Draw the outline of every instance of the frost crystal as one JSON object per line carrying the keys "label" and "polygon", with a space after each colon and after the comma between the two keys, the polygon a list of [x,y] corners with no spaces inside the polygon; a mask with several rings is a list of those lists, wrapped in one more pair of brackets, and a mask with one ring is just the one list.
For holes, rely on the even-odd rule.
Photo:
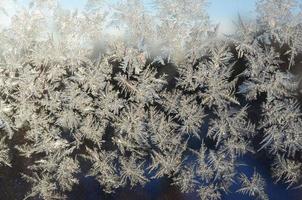
{"label": "frost crystal", "polygon": [[[16,6],[17,11],[11,18],[9,25],[0,28],[0,163],[4,167],[16,169],[31,186],[25,198],[53,199],[64,198],[80,181],[80,177],[88,175],[96,179],[105,192],[113,194],[118,188],[143,186],[153,179],[167,178],[183,193],[193,192],[204,200],[220,200],[231,191],[233,184],[240,183],[239,192],[260,199],[268,199],[265,189],[265,180],[256,172],[250,177],[237,171],[244,155],[267,155],[271,160],[272,176],[276,182],[283,181],[290,187],[301,187],[302,133],[301,99],[302,11],[295,0],[257,0],[257,19],[248,21],[239,17],[236,31],[230,36],[217,36],[218,26],[212,23],[206,14],[206,0],[154,0],[152,13],[141,0],[126,0],[118,3],[96,0],[88,0],[85,8],[77,10],[63,8],[59,0],[31,0],[29,6],[18,6],[18,1],[6,1]],[[26,165],[23,169],[17,165]]]}

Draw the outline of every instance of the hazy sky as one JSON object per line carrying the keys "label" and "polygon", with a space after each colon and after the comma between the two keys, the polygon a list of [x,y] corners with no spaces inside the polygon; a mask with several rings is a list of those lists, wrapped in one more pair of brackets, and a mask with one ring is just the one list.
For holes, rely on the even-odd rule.
{"label": "hazy sky", "polygon": [[[228,18],[228,19],[232,18],[238,14],[239,13],[245,15],[247,14],[250,15],[254,9],[256,0],[208,0],[209,4],[208,11],[211,17],[216,20],[217,19],[224,19]],[[85,2],[85,0],[61,0],[63,5],[67,7],[78,8],[80,8],[84,6]],[[148,6],[152,0],[144,0],[145,4]],[[109,2],[117,2],[117,0],[112,0]]]}
{"label": "hazy sky", "polygon": [[[228,33],[232,31],[230,30],[233,30],[232,26],[233,22],[239,14],[245,17],[253,17],[253,15],[255,8],[255,4],[256,0],[208,0],[209,3],[207,11],[210,16],[212,21],[216,23],[220,23],[220,28],[221,32]],[[85,5],[85,0],[62,0],[62,5],[73,8],[81,8]],[[151,0],[144,0],[146,6],[150,5]],[[111,0],[111,2],[115,2],[118,0]]]}
{"label": "hazy sky", "polygon": [[207,10],[210,17],[212,21],[216,23],[220,23],[220,26],[221,32],[228,33],[229,33],[233,30],[232,25],[233,25],[233,21],[235,21],[239,14],[244,17],[254,17],[255,15],[255,6],[256,0],[209,0],[210,4]]}
{"label": "hazy sky", "polygon": [[[232,24],[238,15],[239,14],[245,17],[253,17],[253,12],[255,8],[255,4],[256,0],[208,0],[209,4],[207,9],[208,13],[209,14],[212,21],[216,23],[220,23],[220,31],[223,32],[230,32],[232,29]],[[86,1],[84,0],[61,0],[61,4],[65,7],[71,8],[75,9],[76,8],[80,9],[84,7]],[[31,0],[19,0],[16,2],[20,2],[20,4],[25,5]],[[148,8],[149,5],[150,7],[150,2],[152,2],[152,0],[143,0]],[[108,0],[108,2],[112,2],[113,3],[119,1],[117,0]]]}

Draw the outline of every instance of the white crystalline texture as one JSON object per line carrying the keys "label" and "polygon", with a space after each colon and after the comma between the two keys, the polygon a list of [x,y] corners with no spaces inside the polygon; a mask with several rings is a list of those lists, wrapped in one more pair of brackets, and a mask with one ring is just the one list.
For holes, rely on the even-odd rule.
{"label": "white crystalline texture", "polygon": [[79,177],[87,175],[93,177],[107,193],[115,192],[118,188],[143,186],[153,179],[167,178],[183,193],[193,192],[203,200],[220,200],[232,190],[232,185],[239,184],[238,192],[256,199],[267,199],[265,179],[255,170],[252,176],[238,172],[238,166],[242,167],[242,158],[266,156],[273,160],[270,173],[275,181],[286,183],[288,187],[299,188],[302,182],[302,122],[301,109],[302,13],[298,3],[293,0],[257,0],[257,17],[248,21],[238,17],[236,28],[231,35],[221,36],[218,25],[212,23],[207,14],[207,0],[153,0],[152,10],[141,0],[128,0],[115,3],[104,0],[87,0],[85,6],[78,10],[63,8],[59,0],[31,0],[29,6],[23,6],[16,1],[0,1],[0,21],[3,13],[11,20],[4,26],[0,25],[0,164],[5,169],[14,168],[32,187],[23,197],[37,199],[63,199],[77,184],[81,184]]}

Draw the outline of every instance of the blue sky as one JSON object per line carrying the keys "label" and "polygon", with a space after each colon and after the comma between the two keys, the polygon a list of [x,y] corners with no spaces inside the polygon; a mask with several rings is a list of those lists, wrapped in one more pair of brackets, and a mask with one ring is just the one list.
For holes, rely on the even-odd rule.
{"label": "blue sky", "polygon": [[[245,17],[253,17],[253,12],[254,14],[256,0],[208,0],[209,3],[207,11],[210,16],[211,20],[215,23],[220,23],[220,28],[222,32],[230,32],[232,29],[232,25],[238,15],[239,14]],[[64,7],[75,8],[81,8],[85,5],[85,0],[62,0],[62,4]],[[144,0],[147,6],[152,0]],[[118,0],[111,0],[111,2],[115,2]]]}
{"label": "blue sky", "polygon": [[[244,14],[251,14],[255,7],[255,4],[256,0],[208,0],[209,4],[208,11],[211,16],[211,17],[219,19],[230,18],[232,18],[234,15],[237,16],[237,13]],[[85,5],[85,0],[62,0],[62,5],[72,8],[81,8]],[[143,0],[147,4],[149,3],[153,0]],[[116,2],[119,0],[111,0],[111,2]],[[25,1],[27,0],[22,0]]]}
{"label": "blue sky", "polygon": [[220,26],[221,32],[225,33],[229,33],[233,30],[232,25],[233,27],[233,21],[235,21],[239,14],[244,17],[254,17],[256,0],[209,0],[209,6],[207,10],[210,17],[212,21],[216,23],[220,23]]}
{"label": "blue sky", "polygon": [[[250,15],[254,9],[256,0],[208,0],[209,4],[208,9],[207,9],[209,14],[214,20],[219,19],[230,19],[235,17],[239,13],[243,15]],[[61,4],[65,7],[72,8],[79,8],[79,9],[83,8],[85,4],[85,0],[61,0]],[[20,0],[18,1],[25,5],[30,0]],[[153,1],[151,0],[143,0],[146,4],[147,5],[151,2]],[[110,2],[118,2],[118,0],[110,0],[112,1],[107,1]]]}
{"label": "blue sky", "polygon": [[[238,15],[239,14],[244,17],[253,17],[253,15],[255,8],[255,4],[256,0],[208,0],[209,4],[207,9],[208,13],[210,16],[211,20],[215,23],[220,23],[220,30],[223,32],[227,33],[231,31],[232,29],[232,25]],[[73,9],[77,8],[80,9],[84,7],[86,1],[84,0],[61,0],[61,5],[62,5],[67,8],[71,8]],[[18,0],[24,5],[26,5],[29,1],[30,0]],[[150,5],[151,0],[142,0],[145,2],[146,6]],[[108,2],[112,2],[113,3],[119,1],[117,0],[108,0]]]}

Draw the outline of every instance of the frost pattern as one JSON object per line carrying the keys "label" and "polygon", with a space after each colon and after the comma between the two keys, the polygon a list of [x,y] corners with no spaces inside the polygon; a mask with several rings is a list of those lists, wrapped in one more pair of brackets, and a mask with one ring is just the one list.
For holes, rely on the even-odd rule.
{"label": "frost pattern", "polygon": [[[300,187],[302,182],[301,161],[302,157],[301,78],[302,32],[301,19],[302,13],[297,2],[293,0],[257,0],[257,20],[247,22],[239,16],[236,33],[228,36],[217,36],[218,25],[212,24],[206,13],[207,2],[203,0],[181,0],[153,1],[154,11],[150,13],[141,0],[126,0],[113,5],[105,1],[88,0],[84,10],[65,10],[57,0],[32,0],[29,7],[19,7],[9,26],[1,27],[0,40],[0,164],[13,169],[18,161],[11,153],[16,152],[28,166],[19,174],[31,184],[31,189],[24,198],[58,199],[66,196],[79,181],[79,177],[84,173],[83,166],[90,167],[86,175],[94,177],[105,192],[110,193],[121,187],[144,185],[152,179],[167,178],[184,193],[195,192],[203,200],[218,200],[230,192],[231,186],[236,183],[241,184],[238,192],[259,199],[268,199],[265,189],[265,181],[257,171],[250,177],[238,172],[242,156],[265,152],[271,159],[271,168],[276,182],[283,181],[290,187]],[[6,1],[13,4],[19,1]],[[191,144],[197,141],[198,147]]]}

